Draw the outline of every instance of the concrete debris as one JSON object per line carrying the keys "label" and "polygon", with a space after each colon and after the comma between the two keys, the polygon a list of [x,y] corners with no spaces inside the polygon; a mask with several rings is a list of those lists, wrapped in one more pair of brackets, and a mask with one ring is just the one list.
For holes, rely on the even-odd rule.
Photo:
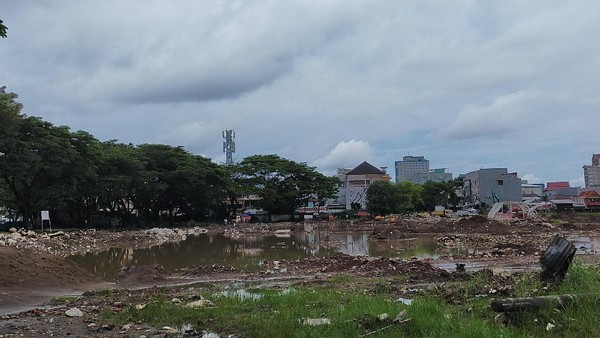
{"label": "concrete debris", "polygon": [[169,326],[163,326],[161,329],[164,333],[169,334],[174,334],[178,333],[178,330]]}
{"label": "concrete debris", "polygon": [[123,325],[121,328],[122,331],[126,331],[130,330],[133,326],[135,324],[131,323],[130,323]]}
{"label": "concrete debris", "polygon": [[70,309],[65,312],[65,315],[69,317],[81,317],[83,316],[83,312],[79,309],[75,307]]}
{"label": "concrete debris", "polygon": [[185,305],[185,307],[190,308],[209,307],[214,306],[214,303],[209,300],[203,298],[195,301],[193,301]]}
{"label": "concrete debris", "polygon": [[60,231],[56,232],[48,234],[49,237],[51,238],[64,235],[65,233],[63,231]]}

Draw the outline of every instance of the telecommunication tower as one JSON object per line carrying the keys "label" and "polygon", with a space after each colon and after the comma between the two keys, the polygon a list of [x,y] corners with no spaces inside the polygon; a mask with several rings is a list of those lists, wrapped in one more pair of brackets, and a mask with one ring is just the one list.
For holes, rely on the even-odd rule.
{"label": "telecommunication tower", "polygon": [[223,130],[222,135],[224,140],[223,145],[223,151],[226,155],[226,165],[228,166],[233,165],[233,154],[235,151],[235,144],[234,140],[235,138],[235,134],[234,130]]}

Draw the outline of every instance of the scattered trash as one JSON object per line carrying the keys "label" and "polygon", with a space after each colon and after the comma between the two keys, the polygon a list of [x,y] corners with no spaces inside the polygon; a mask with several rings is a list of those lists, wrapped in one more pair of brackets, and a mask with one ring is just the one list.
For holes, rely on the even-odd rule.
{"label": "scattered trash", "polygon": [[228,290],[220,292],[214,295],[218,297],[235,298],[242,300],[250,300],[254,301],[258,300],[262,298],[262,294],[252,293],[249,292],[244,289],[240,289],[238,290]]}
{"label": "scattered trash", "polygon": [[173,334],[178,333],[178,330],[169,326],[163,326],[161,329],[167,334]]}
{"label": "scattered trash", "polygon": [[563,307],[572,302],[577,298],[588,297],[591,295],[568,295],[545,296],[518,298],[495,299],[491,303],[491,307],[494,312],[511,312],[527,310],[532,310],[550,306]]}
{"label": "scattered trash", "polygon": [[400,297],[396,300],[396,302],[401,303],[405,305],[412,305],[412,301],[414,301],[411,299]]}
{"label": "scattered trash", "polygon": [[555,325],[551,323],[548,323],[546,327],[546,331],[552,331],[550,330],[554,329]]}
{"label": "scattered trash", "polygon": [[557,235],[556,235],[540,258],[540,263],[542,270],[540,277],[542,281],[556,284],[560,284],[564,278],[572,260],[576,252],[575,246],[567,240]]}
{"label": "scattered trash", "polygon": [[383,313],[381,314],[377,317],[379,321],[386,321],[389,317],[390,316],[386,313]]}
{"label": "scattered trash", "polygon": [[406,310],[403,310],[397,315],[393,322],[396,323],[403,323],[407,322],[411,320],[411,318],[406,318],[407,312],[406,314]]}
{"label": "scattered trash", "polygon": [[137,310],[141,310],[145,308],[146,306],[146,304],[137,304],[136,306],[135,304],[135,309]]}
{"label": "scattered trash", "polygon": [[214,306],[214,303],[209,300],[202,298],[201,299],[194,301],[191,302],[185,305],[185,307],[190,308],[209,307]]}
{"label": "scattered trash", "polygon": [[329,325],[332,323],[331,322],[330,318],[303,318],[303,325],[314,326],[325,325]]}

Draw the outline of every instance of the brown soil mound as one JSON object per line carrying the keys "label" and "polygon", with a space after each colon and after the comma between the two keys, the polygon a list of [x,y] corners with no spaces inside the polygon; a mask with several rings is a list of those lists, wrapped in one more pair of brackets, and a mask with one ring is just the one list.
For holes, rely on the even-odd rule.
{"label": "brown soil mound", "polygon": [[146,265],[142,266],[129,266],[122,269],[117,279],[117,283],[124,286],[144,285],[153,282],[164,281],[169,274],[162,266],[158,265]]}
{"label": "brown soil mound", "polygon": [[22,289],[58,288],[69,287],[79,284],[99,281],[100,279],[66,259],[55,255],[35,253],[28,250],[19,250],[13,247],[6,246],[0,248],[0,287],[5,288],[18,287]]}
{"label": "brown soil mound", "polygon": [[358,275],[377,277],[405,275],[411,280],[415,281],[420,280],[450,280],[453,276],[444,270],[433,267],[429,262],[419,261],[409,261],[397,260],[384,257],[375,258],[369,257],[352,256],[340,253],[335,253],[329,257],[323,258],[312,257],[300,261],[290,262],[290,268],[307,272],[340,273],[346,272]]}

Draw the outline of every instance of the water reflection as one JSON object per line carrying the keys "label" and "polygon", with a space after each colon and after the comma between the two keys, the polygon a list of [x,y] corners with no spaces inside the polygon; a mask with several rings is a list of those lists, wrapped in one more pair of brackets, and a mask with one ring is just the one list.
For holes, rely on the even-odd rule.
{"label": "water reflection", "polygon": [[288,237],[266,236],[257,235],[236,239],[217,234],[204,234],[197,236],[190,236],[185,240],[178,243],[168,243],[144,249],[127,249],[113,248],[103,252],[69,257],[74,261],[85,268],[107,280],[116,278],[121,268],[133,265],[137,266],[158,264],[171,271],[193,265],[207,265],[218,264],[236,267],[248,271],[255,271],[260,268],[259,262],[266,260],[290,260],[301,259],[312,256],[323,257],[339,252],[351,255],[364,255],[406,258],[414,256],[421,258],[440,256],[439,247],[432,236],[422,236],[407,240],[369,240],[369,233],[335,233],[312,231],[308,232],[295,233]]}

